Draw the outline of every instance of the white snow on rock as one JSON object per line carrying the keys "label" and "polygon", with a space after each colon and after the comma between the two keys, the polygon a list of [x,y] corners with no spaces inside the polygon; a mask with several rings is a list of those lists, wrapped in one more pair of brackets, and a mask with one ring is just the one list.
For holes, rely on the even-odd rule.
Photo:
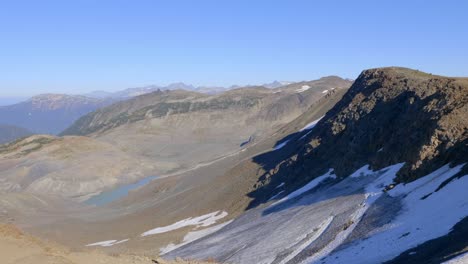
{"label": "white snow on rock", "polygon": [[307,239],[307,234],[304,234],[304,237],[301,238],[304,242],[300,245],[285,258],[278,264],[285,264],[287,263],[296,256],[309,245],[322,235],[325,230],[329,227],[335,217],[331,216],[330,217],[320,224],[318,230],[311,237]]}
{"label": "white snow on rock", "polygon": [[160,248],[160,255],[162,255],[170,252],[187,244],[202,238],[215,232],[221,229],[233,221],[234,220],[231,220],[224,223],[214,226],[203,229],[202,230],[192,231],[188,233],[184,236],[183,241],[179,244],[174,244],[172,243],[167,245],[166,247]]}
{"label": "white snow on rock", "polygon": [[456,257],[452,259],[442,263],[443,264],[464,264],[468,263],[468,252],[465,253]]}
{"label": "white snow on rock", "polygon": [[281,183],[277,186],[274,188],[279,188],[285,185],[285,183],[283,182]]}
{"label": "white snow on rock", "polygon": [[371,170],[369,165],[364,165],[364,166],[360,168],[350,175],[349,177],[355,178],[358,177],[370,176],[374,174],[375,173]]}
{"label": "white snow on rock", "polygon": [[324,116],[323,116],[319,118],[318,119],[311,122],[301,129],[299,132],[301,132],[305,130],[309,130],[315,127],[316,125]]}
{"label": "white snow on rock", "polygon": [[108,247],[123,243],[128,241],[130,239],[124,239],[119,241],[117,240],[111,240],[98,242],[86,245],[87,247],[92,246],[97,246]]}
{"label": "white snow on rock", "polygon": [[[401,253],[426,241],[446,235],[457,222],[468,215],[468,206],[466,192],[466,186],[468,186],[468,176],[453,180],[439,191],[435,192],[440,184],[460,171],[463,165],[452,168],[446,165],[430,174],[406,185],[400,184],[387,193],[392,197],[401,198],[404,208],[396,218],[377,233],[328,256],[324,260],[314,259],[305,263],[360,263],[380,263],[392,259]],[[368,187],[369,196],[375,201],[379,186]],[[389,175],[388,179],[382,179],[382,185],[390,183],[392,179]]]}
{"label": "white snow on rock", "polygon": [[295,91],[298,93],[299,93],[309,90],[311,87],[308,85],[303,85],[303,86]]}
{"label": "white snow on rock", "polygon": [[310,190],[314,188],[318,185],[323,181],[330,178],[336,178],[336,176],[330,172],[334,171],[331,168],[327,173],[314,179],[304,186],[293,192],[289,194],[285,197],[271,205],[275,205],[297,197]]}
{"label": "white snow on rock", "polygon": [[[463,165],[452,168],[444,166],[430,174],[406,185],[398,184],[392,190],[384,191],[387,186],[393,183],[397,173],[404,164],[396,164],[374,172],[367,165],[352,173],[353,177],[347,177],[321,188],[315,188],[328,177],[335,177],[330,171],[282,199],[282,206],[274,206],[268,204],[247,211],[227,226],[209,236],[168,253],[168,257],[181,257],[202,259],[212,257],[226,263],[339,263],[381,263],[392,259],[407,250],[411,249],[428,240],[446,235],[459,221],[468,215],[468,206],[466,191],[468,184],[468,176],[455,179],[440,190],[435,192],[442,182],[459,172]],[[397,205],[389,215],[379,214],[386,202]],[[370,220],[366,217],[376,217],[382,224],[365,227],[362,219]],[[376,215],[371,215],[371,210],[375,210]]]}
{"label": "white snow on rock", "polygon": [[215,224],[217,220],[222,219],[229,214],[223,210],[220,214],[220,210],[215,212],[204,215],[192,218],[192,217],[182,220],[170,225],[162,227],[155,228],[151,230],[144,232],[141,236],[145,236],[163,233],[168,232],[189,226],[195,226],[196,228],[201,227],[206,227]]}
{"label": "white snow on rock", "polygon": [[303,139],[308,135],[313,131],[310,131],[308,132],[300,138],[298,139],[301,140]]}
{"label": "white snow on rock", "polygon": [[284,147],[289,141],[290,140],[287,140],[283,142],[274,147],[273,150],[278,150]]}
{"label": "white snow on rock", "polygon": [[327,91],[329,90],[325,90],[321,92],[324,94],[329,92]]}
{"label": "white snow on rock", "polygon": [[270,201],[276,198],[282,193],[285,191],[283,190],[279,192],[270,198],[269,199],[268,201]]}

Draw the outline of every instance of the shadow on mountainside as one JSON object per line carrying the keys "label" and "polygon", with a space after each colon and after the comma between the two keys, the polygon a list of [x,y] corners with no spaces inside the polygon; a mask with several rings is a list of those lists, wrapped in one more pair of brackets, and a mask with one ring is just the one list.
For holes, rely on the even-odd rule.
{"label": "shadow on mountainside", "polygon": [[[444,99],[437,93],[421,99],[411,91],[404,91],[391,100],[367,103],[370,107],[351,111],[343,105],[350,105],[355,94],[350,90],[341,101],[312,129],[292,133],[277,141],[276,146],[286,143],[282,148],[255,156],[252,161],[261,167],[257,175],[258,179],[254,190],[247,195],[253,199],[247,208],[250,209],[266,202],[280,191],[284,192],[276,197],[279,199],[303,186],[315,178],[326,173],[332,169],[338,177],[337,181],[344,178],[363,166],[369,164],[372,170],[376,170],[405,161],[405,165],[397,174],[396,182],[407,182],[412,181],[433,171],[450,162],[458,164],[465,162],[468,156],[467,140],[456,141],[450,134],[439,137],[440,143],[434,147],[433,140],[434,135],[440,134],[440,116],[433,113],[427,106]],[[421,150],[431,153],[425,158],[421,157]],[[410,167],[415,164],[420,164],[415,170]],[[468,170],[466,165],[463,171]]]}
{"label": "shadow on mountainside", "polygon": [[465,217],[453,227],[452,231],[446,235],[428,241],[421,244],[402,253],[391,261],[385,262],[385,264],[409,264],[424,263],[433,264],[445,262],[452,258],[467,252],[468,242],[468,217]]}

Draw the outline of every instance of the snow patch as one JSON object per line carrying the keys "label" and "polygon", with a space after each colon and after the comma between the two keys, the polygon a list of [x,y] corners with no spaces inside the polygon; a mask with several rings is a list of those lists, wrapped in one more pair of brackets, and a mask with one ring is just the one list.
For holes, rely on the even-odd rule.
{"label": "snow patch", "polygon": [[327,173],[314,179],[304,186],[289,194],[285,197],[278,201],[272,204],[272,206],[286,201],[292,199],[293,199],[314,188],[323,181],[330,178],[335,178],[336,176],[330,172],[334,171],[331,168]]}
{"label": "snow patch", "polygon": [[[287,263],[302,251],[319,237],[323,234],[323,233],[329,226],[332,222],[335,216],[331,216],[322,223],[320,225],[318,229],[310,238],[305,241],[284,259],[280,262],[278,263],[281,264],[285,264]],[[308,235],[307,233],[301,240],[306,238]]]}
{"label": "snow patch", "polygon": [[370,170],[368,165],[364,166],[353,173],[350,177],[356,177],[371,175],[381,174],[378,178],[367,186],[366,186],[365,191],[366,201],[351,215],[350,221],[353,223],[343,231],[337,234],[334,240],[333,240],[322,249],[304,261],[303,263],[313,263],[327,256],[343,243],[352,232],[360,221],[362,217],[370,206],[383,194],[383,188],[387,185],[393,182],[394,177],[404,164],[405,163],[400,163],[375,172]]}
{"label": "snow patch", "polygon": [[190,226],[194,226],[197,228],[202,227],[206,227],[215,224],[217,220],[222,219],[229,214],[223,210],[220,214],[220,210],[215,212],[211,213],[193,218],[192,217],[182,220],[170,225],[162,227],[155,228],[145,232],[140,235],[145,236],[157,234],[164,233],[179,229],[185,227]]}
{"label": "snow patch", "polygon": [[124,239],[119,241],[117,240],[111,240],[98,242],[85,245],[88,247],[93,246],[97,246],[108,247],[123,243],[129,241],[129,239]]}
{"label": "snow patch", "polygon": [[299,93],[309,90],[311,87],[308,85],[303,85],[301,88],[297,89],[296,90],[297,93]]}
{"label": "snow patch", "polygon": [[369,176],[374,174],[375,173],[371,170],[369,165],[364,165],[364,166],[360,168],[350,175],[349,177],[355,178],[360,177]]}
{"label": "snow patch", "polygon": [[[351,245],[326,257],[324,263],[380,263],[392,259],[407,250],[429,240],[446,235],[456,223],[468,215],[468,204],[466,200],[466,186],[468,186],[468,177],[463,177],[452,181],[439,191],[435,192],[440,184],[460,171],[464,164],[451,168],[446,165],[426,176],[405,185],[400,184],[387,192],[391,197],[400,198],[404,208],[394,220],[385,226],[377,233],[364,240],[357,241]],[[394,168],[383,175],[377,181],[366,188],[366,192],[368,197],[366,203],[371,203],[377,199],[382,187],[391,183],[398,170]],[[424,200],[420,198],[427,196]]]}
{"label": "snow patch", "polygon": [[274,188],[279,188],[285,185],[285,183],[283,182],[281,183],[277,186]]}
{"label": "snow patch", "polygon": [[162,255],[170,252],[185,245],[202,238],[215,232],[216,232],[232,222],[234,220],[230,220],[230,221],[214,226],[201,230],[193,231],[190,232],[185,235],[182,242],[178,244],[174,244],[172,243],[167,245],[166,247],[160,248],[160,255]]}
{"label": "snow patch", "polygon": [[272,149],[277,150],[278,150],[284,147],[289,141],[290,140],[287,140],[279,144]]}
{"label": "snow patch", "polygon": [[285,191],[283,190],[279,192],[270,198],[268,201],[270,201],[276,198],[282,193]]}
{"label": "snow patch", "polygon": [[450,260],[442,263],[443,264],[464,264],[468,263],[468,252],[465,253]]}
{"label": "snow patch", "polygon": [[301,132],[305,130],[309,130],[315,127],[316,125],[324,116],[323,116],[319,118],[318,119],[311,122],[301,129],[299,132]]}
{"label": "snow patch", "polygon": [[324,94],[329,92],[327,91],[329,90],[325,90],[321,92]]}

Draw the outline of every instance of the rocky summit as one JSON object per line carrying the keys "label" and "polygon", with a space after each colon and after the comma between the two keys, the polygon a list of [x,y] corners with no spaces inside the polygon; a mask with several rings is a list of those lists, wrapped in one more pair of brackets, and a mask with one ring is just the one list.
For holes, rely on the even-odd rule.
{"label": "rocky summit", "polygon": [[[340,102],[335,105],[314,128],[309,134],[299,133],[295,137],[304,137],[303,141],[291,143],[296,145],[297,150],[291,153],[289,158],[274,165],[276,173],[283,175],[278,177],[293,182],[296,186],[301,182],[306,182],[332,168],[338,177],[344,177],[368,163],[372,169],[379,169],[394,164],[404,162],[404,166],[399,170],[396,182],[411,182],[449,162],[456,165],[467,161],[468,125],[468,79],[437,76],[410,69],[392,67],[366,70],[359,76]],[[266,173],[264,178],[271,178],[272,174]]]}

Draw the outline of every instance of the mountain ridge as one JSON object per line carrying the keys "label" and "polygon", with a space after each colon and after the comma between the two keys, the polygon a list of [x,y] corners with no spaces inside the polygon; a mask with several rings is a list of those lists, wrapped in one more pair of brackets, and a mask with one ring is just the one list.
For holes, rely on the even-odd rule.
{"label": "mountain ridge", "polygon": [[[267,193],[274,187],[269,182],[273,177],[278,179],[274,182],[284,181],[294,183],[292,189],[298,188],[316,175],[321,175],[332,167],[337,176],[343,177],[367,164],[373,169],[380,169],[396,163],[406,162],[404,167],[398,172],[397,182],[413,181],[450,161],[459,164],[467,161],[468,123],[466,119],[468,115],[468,82],[464,79],[437,76],[405,68],[390,67],[372,69],[363,71],[343,97],[317,124],[310,133],[299,133],[292,138],[304,137],[305,144],[299,143],[289,157],[283,161],[275,159],[269,163],[269,154],[257,157],[257,163],[262,164],[267,173],[260,177],[259,186],[268,185]],[[260,187],[256,192],[262,192]],[[271,169],[275,173],[268,173]],[[401,145],[408,146],[402,149]]]}
{"label": "mountain ridge", "polygon": [[0,106],[0,119],[3,123],[23,127],[35,133],[53,134],[57,134],[67,127],[77,119],[83,115],[104,106],[111,104],[114,101],[108,100],[96,99],[78,95],[56,94],[42,94],[32,97],[25,101],[11,105],[5,106]]}

